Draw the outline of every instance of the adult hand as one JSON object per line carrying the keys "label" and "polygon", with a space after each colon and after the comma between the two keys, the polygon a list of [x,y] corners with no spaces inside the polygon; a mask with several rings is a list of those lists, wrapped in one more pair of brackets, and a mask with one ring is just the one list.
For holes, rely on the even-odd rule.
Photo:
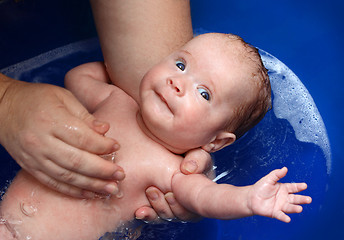
{"label": "adult hand", "polygon": [[114,139],[104,137],[110,126],[106,123],[97,121],[78,101],[68,90],[55,86],[17,81],[0,74],[0,142],[21,167],[30,173],[42,183],[57,191],[71,196],[83,198],[93,198],[94,192],[101,193],[111,193],[115,194],[118,190],[117,181],[123,180],[124,172],[119,166],[96,155],[107,154],[115,151],[120,147]]}
{"label": "adult hand", "polygon": [[[157,187],[151,186],[146,191],[146,195],[149,201],[151,206],[144,206],[140,208],[136,211],[136,218],[146,221],[155,221],[160,218],[160,219],[169,220],[176,218],[183,221],[196,221],[202,218],[198,215],[189,211],[182,206],[178,202],[174,197],[173,193],[169,192],[165,194],[161,192]],[[181,170],[185,175],[192,174],[198,174],[203,173],[207,175],[211,178],[213,177],[212,164],[211,155],[205,151],[201,149],[196,149],[188,152],[183,160],[181,164]]]}
{"label": "adult hand", "polygon": [[135,218],[145,221],[152,222],[156,222],[160,220],[166,220],[168,221],[176,219],[183,221],[197,221],[202,218],[198,215],[189,211],[181,205],[178,202],[174,197],[173,193],[169,192],[165,194],[161,192],[157,187],[151,186],[146,191],[146,195],[151,205],[152,206],[144,206],[138,209],[135,213]]}

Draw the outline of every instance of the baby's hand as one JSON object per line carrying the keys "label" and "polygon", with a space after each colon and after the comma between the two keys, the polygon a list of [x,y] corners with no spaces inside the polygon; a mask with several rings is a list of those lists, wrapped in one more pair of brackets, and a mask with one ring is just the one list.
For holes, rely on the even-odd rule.
{"label": "baby's hand", "polygon": [[290,217],[285,213],[300,213],[303,209],[301,204],[308,204],[312,201],[311,197],[307,196],[298,195],[294,194],[302,191],[308,188],[306,183],[279,183],[278,181],[286,175],[288,170],[285,166],[284,168],[275,170],[271,172],[253,185],[251,190],[249,194],[249,206],[251,210],[254,215],[259,215],[274,218],[287,223],[291,221]]}

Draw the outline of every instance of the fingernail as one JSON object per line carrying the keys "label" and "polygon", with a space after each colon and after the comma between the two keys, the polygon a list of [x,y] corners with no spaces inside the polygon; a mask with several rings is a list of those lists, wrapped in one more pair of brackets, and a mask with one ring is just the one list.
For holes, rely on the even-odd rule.
{"label": "fingernail", "polygon": [[112,148],[113,152],[118,151],[120,149],[120,145],[117,143],[115,143]]}
{"label": "fingernail", "polygon": [[105,186],[105,191],[110,194],[115,195],[118,193],[118,187],[114,184],[109,184]]}
{"label": "fingernail", "polygon": [[125,178],[125,174],[123,170],[119,170],[115,171],[115,173],[113,174],[113,178],[116,180],[120,181],[124,179]]}
{"label": "fingernail", "polygon": [[170,205],[174,205],[176,202],[176,200],[173,193],[172,192],[168,192],[170,193],[165,194],[165,198],[166,200],[169,204]]}
{"label": "fingernail", "polygon": [[105,123],[96,119],[96,120],[93,121],[93,125],[97,127],[103,126]]}
{"label": "fingernail", "polygon": [[137,215],[134,217],[138,220],[142,220],[145,219],[145,216],[143,215]]}
{"label": "fingernail", "polygon": [[147,190],[146,193],[147,194],[149,199],[155,201],[153,200],[157,200],[159,197],[158,193],[154,190]]}
{"label": "fingernail", "polygon": [[189,173],[194,173],[197,169],[198,166],[197,165],[194,161],[189,161],[184,164],[184,169]]}

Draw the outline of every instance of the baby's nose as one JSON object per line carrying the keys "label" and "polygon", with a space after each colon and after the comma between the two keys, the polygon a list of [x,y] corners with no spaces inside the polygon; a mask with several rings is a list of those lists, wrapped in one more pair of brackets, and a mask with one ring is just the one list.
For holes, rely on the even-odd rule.
{"label": "baby's nose", "polygon": [[182,83],[181,85],[180,81],[171,79],[169,79],[168,78],[167,83],[172,89],[173,90],[179,95],[183,94],[182,87]]}

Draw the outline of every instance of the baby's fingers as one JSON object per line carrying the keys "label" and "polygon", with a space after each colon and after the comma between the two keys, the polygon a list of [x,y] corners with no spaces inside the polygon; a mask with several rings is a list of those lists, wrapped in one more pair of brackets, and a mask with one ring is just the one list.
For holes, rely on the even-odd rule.
{"label": "baby's fingers", "polygon": [[289,223],[291,220],[291,218],[283,212],[282,211],[278,211],[273,218],[277,218],[276,219],[286,223]]}
{"label": "baby's fingers", "polygon": [[299,205],[289,204],[288,204],[281,210],[285,213],[291,214],[294,213],[301,213],[303,211],[303,207]]}
{"label": "baby's fingers", "polygon": [[285,167],[281,168],[283,169],[276,169],[269,173],[269,174],[262,178],[262,180],[267,181],[269,184],[274,185],[282,178],[285,177],[288,171],[289,170]]}
{"label": "baby's fingers", "polygon": [[312,199],[308,196],[296,195],[290,195],[289,198],[289,203],[285,205],[282,209],[282,211],[277,211],[277,213],[272,217],[282,221],[288,223],[292,220],[291,219],[287,214],[300,213],[303,211],[303,207],[299,205],[302,204],[307,204],[311,203]]}
{"label": "baby's fingers", "polygon": [[297,193],[303,191],[307,189],[307,184],[305,183],[286,183],[286,188],[287,186],[288,193],[292,194],[293,193]]}
{"label": "baby's fingers", "polygon": [[281,221],[288,223],[292,220],[291,219],[286,213],[290,214],[295,213],[301,213],[303,210],[302,206],[298,205],[291,204],[287,204],[283,207],[282,211],[278,211],[273,217]]}
{"label": "baby's fingers", "polygon": [[293,195],[289,195],[289,203],[298,205],[305,204],[310,204],[312,202],[312,198],[308,196],[298,195],[291,194]]}

